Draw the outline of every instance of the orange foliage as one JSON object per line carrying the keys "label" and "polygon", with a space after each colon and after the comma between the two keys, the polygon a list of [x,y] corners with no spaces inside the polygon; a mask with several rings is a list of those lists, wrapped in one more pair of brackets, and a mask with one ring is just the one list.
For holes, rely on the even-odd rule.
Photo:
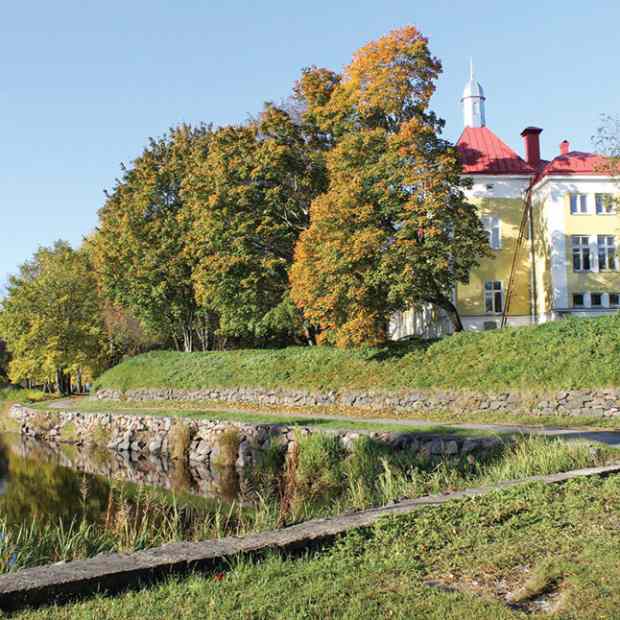
{"label": "orange foliage", "polygon": [[461,168],[455,151],[437,136],[443,123],[427,110],[442,65],[430,53],[427,40],[412,26],[396,30],[360,48],[339,81],[328,71],[314,68],[306,71],[295,90],[306,104],[305,119],[319,126],[330,149],[326,157],[329,180],[329,191],[315,199],[310,208],[310,227],[299,238],[290,277],[292,298],[307,319],[322,330],[321,340],[345,347],[379,343],[386,339],[389,318],[393,312],[408,307],[415,300],[450,305],[449,293],[457,277],[464,280],[486,241],[474,210],[466,204],[459,188]]}

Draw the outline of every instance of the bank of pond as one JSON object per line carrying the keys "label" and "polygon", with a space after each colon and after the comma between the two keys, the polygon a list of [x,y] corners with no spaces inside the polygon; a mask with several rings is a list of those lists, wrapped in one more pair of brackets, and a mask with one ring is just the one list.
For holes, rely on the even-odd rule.
{"label": "bank of pond", "polygon": [[494,482],[603,464],[611,459],[611,452],[585,444],[538,437],[521,437],[504,442],[493,451],[461,457],[425,457],[404,451],[396,452],[366,437],[360,437],[346,453],[336,437],[320,433],[301,438],[295,451],[285,454],[277,450],[266,450],[250,468],[211,466],[94,448],[50,444],[7,433],[0,435],[0,573],[27,567],[94,556],[100,553],[137,550],[179,540],[202,540],[284,527],[313,517],[333,515],[410,498]]}

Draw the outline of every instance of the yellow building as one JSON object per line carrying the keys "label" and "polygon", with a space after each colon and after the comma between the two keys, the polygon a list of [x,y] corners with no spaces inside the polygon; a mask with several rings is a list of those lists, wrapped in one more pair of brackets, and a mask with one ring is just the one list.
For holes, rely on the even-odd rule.
{"label": "yellow building", "polygon": [[[616,244],[620,236],[620,214],[616,211],[614,197],[619,191],[617,178],[609,175],[600,156],[571,150],[567,140],[562,143],[557,157],[548,162],[540,158],[540,128],[528,127],[522,131],[525,156],[521,157],[485,126],[485,94],[471,72],[462,100],[466,127],[457,143],[465,175],[472,180],[472,187],[465,192],[470,203],[477,205],[484,227],[488,231],[491,256],[482,260],[478,268],[472,272],[468,283],[458,285],[453,293],[453,299],[466,329],[481,330],[499,328],[503,323],[510,325],[529,325],[557,319],[569,314],[588,316],[617,311],[620,306],[620,275]],[[452,325],[433,308],[417,308],[393,317],[390,336],[395,339],[415,334],[428,337],[435,337],[452,331]]]}

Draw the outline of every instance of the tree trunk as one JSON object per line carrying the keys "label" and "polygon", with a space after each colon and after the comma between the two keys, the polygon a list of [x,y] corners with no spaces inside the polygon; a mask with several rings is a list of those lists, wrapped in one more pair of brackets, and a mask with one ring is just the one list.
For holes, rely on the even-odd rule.
{"label": "tree trunk", "polygon": [[83,392],[82,372],[80,368],[79,370],[78,368],[76,376],[77,386],[77,392],[80,394],[84,393]]}
{"label": "tree trunk", "polygon": [[316,331],[313,326],[304,324],[304,331],[306,339],[308,346],[316,346]]}
{"label": "tree trunk", "polygon": [[64,396],[69,396],[72,394],[71,389],[71,376],[69,373],[65,374],[64,369],[60,368],[56,368],[56,385],[58,393]]}
{"label": "tree trunk", "polygon": [[215,332],[217,328],[217,317],[212,313],[208,313],[205,315],[201,315],[200,324],[200,328],[196,330],[196,334],[200,342],[202,352],[203,351],[210,351],[214,349],[215,345]]}
{"label": "tree trunk", "polygon": [[454,332],[461,332],[464,328],[460,316],[456,307],[448,297],[441,296],[440,296],[425,300],[439,307],[446,312],[454,328]]}
{"label": "tree trunk", "polygon": [[193,331],[191,326],[184,325],[183,330],[183,352],[193,352]]}

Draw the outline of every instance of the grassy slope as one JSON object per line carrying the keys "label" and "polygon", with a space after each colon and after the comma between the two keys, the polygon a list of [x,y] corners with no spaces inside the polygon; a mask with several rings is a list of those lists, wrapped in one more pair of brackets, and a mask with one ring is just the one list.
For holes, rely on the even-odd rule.
{"label": "grassy slope", "polygon": [[[173,580],[158,586],[112,598],[99,597],[81,603],[19,614],[21,620],[39,620],[50,618],[194,618],[415,618],[452,619],[473,618],[484,620],[549,616],[526,613],[508,606],[501,592],[519,593],[515,598],[522,606],[546,592],[548,605],[564,619],[616,618],[620,607],[620,560],[617,531],[620,508],[620,476],[575,481],[559,486],[546,487],[537,484],[424,511],[413,516],[385,519],[370,531],[349,533],[335,548],[297,558],[270,557],[261,563],[239,562],[224,573]],[[428,580],[458,590],[450,592],[424,583]]]}
{"label": "grassy slope", "polygon": [[236,386],[304,388],[321,390],[342,389],[466,388],[475,390],[584,388],[620,385],[620,315],[593,319],[569,319],[539,326],[481,333],[463,333],[427,346],[418,342],[377,349],[346,351],[323,347],[182,354],[171,352],[156,352],[131,359],[105,373],[98,381],[97,387],[123,389],[150,387],[199,388]]}

